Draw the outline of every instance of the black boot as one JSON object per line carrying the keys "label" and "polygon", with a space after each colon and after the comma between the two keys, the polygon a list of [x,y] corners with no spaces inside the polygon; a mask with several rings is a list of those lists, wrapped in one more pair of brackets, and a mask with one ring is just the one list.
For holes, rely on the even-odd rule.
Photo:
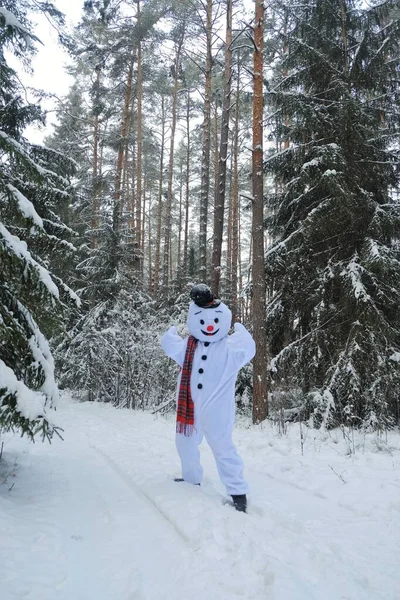
{"label": "black boot", "polygon": [[247,499],[246,494],[241,494],[243,495],[232,495],[233,504],[235,508],[237,511],[246,513],[247,505]]}

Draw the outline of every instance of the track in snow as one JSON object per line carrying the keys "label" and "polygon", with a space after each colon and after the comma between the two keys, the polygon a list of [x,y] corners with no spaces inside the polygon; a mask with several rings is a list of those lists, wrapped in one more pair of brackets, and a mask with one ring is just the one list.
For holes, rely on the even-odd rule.
{"label": "track in snow", "polygon": [[[338,494],[333,499],[323,486],[307,486],[308,471],[303,470],[303,458],[268,454],[265,470],[261,460],[266,438],[253,439],[254,433],[239,432],[249,447],[262,448],[252,453],[241,447],[252,491],[248,514],[244,515],[221,503],[225,496],[217,475],[213,458],[206,445],[201,448],[206,477],[201,487],[173,483],[172,479],[178,472],[178,461],[173,442],[173,425],[145,414],[114,410],[102,405],[78,405],[67,402],[59,410],[60,424],[65,430],[65,442],[57,440],[51,445],[31,445],[13,437],[5,448],[8,453],[17,452],[20,469],[13,490],[0,489],[0,600],[162,600],[166,598],[198,600],[393,600],[400,600],[396,584],[398,545],[390,537],[390,533],[399,529],[400,522],[395,493],[389,509],[391,518],[385,520],[385,506],[381,510],[359,509],[357,495],[353,505],[348,490],[358,493],[356,489],[345,486],[328,471],[339,491],[348,491],[344,502]],[[389,488],[385,483],[384,495],[376,500],[385,500]]]}

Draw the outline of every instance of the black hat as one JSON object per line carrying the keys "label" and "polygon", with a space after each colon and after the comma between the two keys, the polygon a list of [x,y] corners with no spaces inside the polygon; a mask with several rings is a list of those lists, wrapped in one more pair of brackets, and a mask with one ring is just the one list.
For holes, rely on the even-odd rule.
{"label": "black hat", "polygon": [[202,308],[214,308],[220,305],[221,301],[220,299],[215,298],[210,288],[205,284],[202,283],[194,285],[190,292],[190,296],[196,305]]}

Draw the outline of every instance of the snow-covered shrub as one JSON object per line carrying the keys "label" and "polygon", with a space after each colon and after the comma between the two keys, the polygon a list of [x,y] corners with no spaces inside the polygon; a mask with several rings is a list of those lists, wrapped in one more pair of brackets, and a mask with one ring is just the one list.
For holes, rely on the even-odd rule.
{"label": "snow-covered shrub", "polygon": [[149,408],[154,407],[165,401],[174,392],[176,376],[174,367],[161,350],[160,343],[161,334],[165,328],[161,322],[154,305],[149,297],[139,292],[130,293],[121,290],[115,298],[110,298],[96,305],[80,320],[69,334],[68,339],[58,347],[56,355],[60,373],[60,385],[73,391],[83,400],[110,402],[117,407],[140,408]]}
{"label": "snow-covered shrub", "polygon": [[251,414],[252,396],[252,378],[253,374],[252,363],[248,363],[239,371],[236,383],[235,396],[236,404],[238,412],[244,415],[248,416]]}

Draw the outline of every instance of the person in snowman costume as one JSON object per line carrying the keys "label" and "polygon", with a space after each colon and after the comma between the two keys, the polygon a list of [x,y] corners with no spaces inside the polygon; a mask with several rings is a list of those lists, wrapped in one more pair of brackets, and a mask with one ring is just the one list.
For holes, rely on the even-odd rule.
{"label": "person in snowman costume", "polygon": [[235,507],[238,511],[246,512],[248,487],[243,475],[243,463],[232,441],[232,434],[235,418],[235,384],[238,372],[255,355],[255,343],[251,335],[241,323],[234,324],[234,333],[229,335],[232,317],[230,309],[218,299],[214,297],[209,287],[204,284],[197,284],[190,292],[191,302],[188,313],[187,324],[190,336],[184,340],[179,336],[174,325],[162,337],[161,344],[164,352],[181,366],[178,382],[177,417],[176,428],[176,444],[182,467],[182,478],[176,479],[198,485],[202,482],[203,470],[200,463],[199,445],[204,436],[213,452],[220,478],[232,500]]}

